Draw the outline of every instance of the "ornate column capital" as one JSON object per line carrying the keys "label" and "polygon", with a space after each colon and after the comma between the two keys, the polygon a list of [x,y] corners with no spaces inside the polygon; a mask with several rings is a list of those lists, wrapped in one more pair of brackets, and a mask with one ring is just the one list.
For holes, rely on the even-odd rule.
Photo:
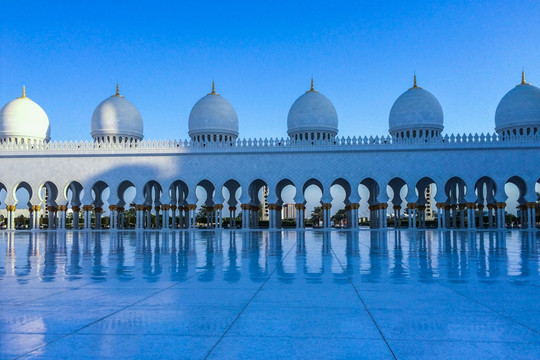
{"label": "ornate column capital", "polygon": [[82,207],[83,211],[92,211],[93,207],[94,209],[93,205],[83,205]]}
{"label": "ornate column capital", "polygon": [[321,207],[323,210],[327,210],[331,209],[332,205],[331,203],[321,203]]}

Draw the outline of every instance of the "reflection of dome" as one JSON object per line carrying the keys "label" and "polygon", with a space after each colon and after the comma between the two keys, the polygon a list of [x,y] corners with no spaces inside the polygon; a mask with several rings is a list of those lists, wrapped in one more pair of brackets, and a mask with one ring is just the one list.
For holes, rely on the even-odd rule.
{"label": "reflection of dome", "polygon": [[99,104],[92,115],[91,126],[91,135],[95,141],[109,141],[113,142],[130,141],[135,141],[143,139],[143,124],[141,115],[134,105],[119,94],[119,89],[117,84],[116,94],[106,99]]}
{"label": "reflection of dome", "polygon": [[313,140],[320,139],[324,140],[334,138],[338,132],[338,118],[337,113],[331,101],[325,96],[314,89],[312,78],[311,85],[311,89],[302,95],[294,102],[289,111],[287,120],[288,130],[288,135],[296,140],[310,138]]}
{"label": "reflection of dome", "polygon": [[46,141],[47,143],[50,139],[50,125],[48,117],[42,108],[30,99],[26,97],[24,85],[22,96],[13,100],[4,106],[0,111],[0,141],[10,140],[17,142]]}
{"label": "reflection of dome", "polygon": [[389,117],[389,131],[392,136],[401,137],[420,137],[424,136],[429,137],[434,136],[438,136],[444,127],[443,124],[444,117],[442,108],[436,97],[429,92],[416,85],[416,77],[415,75],[413,87],[404,92],[394,103],[391,109]]}
{"label": "reflection of dome", "polygon": [[193,107],[189,116],[189,135],[193,141],[210,142],[218,142],[235,140],[238,135],[238,120],[236,112],[230,103],[224,98],[215,92],[215,86],[213,82],[212,87],[212,92],[200,99]]}
{"label": "reflection of dome", "polygon": [[522,72],[522,82],[507,93],[500,101],[496,110],[495,119],[495,129],[498,133],[515,134],[536,134],[540,128],[540,89],[525,82],[525,76]]}

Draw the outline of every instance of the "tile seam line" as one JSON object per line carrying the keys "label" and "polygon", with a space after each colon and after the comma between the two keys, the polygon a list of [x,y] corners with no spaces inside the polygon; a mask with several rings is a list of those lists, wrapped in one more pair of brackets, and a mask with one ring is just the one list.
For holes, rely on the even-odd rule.
{"label": "tile seam line", "polygon": [[[453,292],[474,303],[475,303],[491,312],[500,316],[508,320],[513,323],[523,327],[535,334],[540,335],[540,333],[534,329],[533,329],[526,325],[486,305],[468,296],[453,288],[448,285],[442,284],[439,280],[436,284]],[[419,271],[416,270],[402,262],[399,263],[404,267],[418,275]],[[368,245],[362,244],[361,245],[367,248],[371,248]]]}
{"label": "tile seam line", "polygon": [[[207,269],[203,271],[195,272],[193,275],[186,278],[180,283],[173,284],[165,288],[159,290],[154,293],[147,296],[131,304],[125,306],[92,322],[85,325],[67,334],[65,334],[45,344],[35,348],[23,354],[19,355],[14,358],[15,360],[20,359],[26,356],[30,355],[36,351],[41,349],[49,345],[57,342],[65,338],[75,334],[86,328],[91,326],[101,321],[119,313],[136,305],[150,298],[170,289],[183,283],[210,270],[211,269]],[[226,258],[226,259],[219,263],[219,265],[225,264],[226,262],[230,261],[230,257]]]}
{"label": "tile seam line", "polygon": [[394,359],[398,360],[389,343],[383,333],[370,311],[365,303],[358,290],[352,281],[352,280],[349,276],[348,272],[346,270],[343,266],[340,260],[337,256],[333,248],[332,247],[332,252],[335,258],[338,262],[343,271],[347,277],[347,278],[365,309],[378,331],[385,343]]}
{"label": "tile seam line", "polygon": [[294,244],[292,244],[290,248],[285,255],[275,266],[273,270],[261,285],[255,292],[246,304],[241,310],[225,331],[218,340],[212,347],[208,352],[204,358],[206,360],[211,354],[235,323],[257,295],[275,272],[277,270],[278,264],[282,263],[296,245],[298,240],[295,240]]}

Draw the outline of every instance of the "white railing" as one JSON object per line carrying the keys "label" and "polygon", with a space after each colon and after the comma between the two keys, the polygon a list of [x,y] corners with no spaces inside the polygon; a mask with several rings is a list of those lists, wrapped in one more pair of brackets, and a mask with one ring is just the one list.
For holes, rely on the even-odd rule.
{"label": "white railing", "polygon": [[145,140],[134,142],[127,142],[115,143],[111,142],[77,141],[62,141],[24,143],[6,142],[0,143],[0,152],[17,151],[105,151],[118,150],[131,151],[175,150],[182,151],[212,149],[272,148],[297,147],[360,147],[396,145],[419,145],[424,144],[441,146],[459,144],[499,144],[504,147],[514,143],[523,143],[540,142],[540,134],[530,135],[523,135],[501,136],[495,133],[489,134],[454,134],[436,137],[394,138],[390,136],[350,137],[337,137],[331,140],[292,140],[288,138],[238,139],[233,142],[209,142],[205,143],[188,140]]}

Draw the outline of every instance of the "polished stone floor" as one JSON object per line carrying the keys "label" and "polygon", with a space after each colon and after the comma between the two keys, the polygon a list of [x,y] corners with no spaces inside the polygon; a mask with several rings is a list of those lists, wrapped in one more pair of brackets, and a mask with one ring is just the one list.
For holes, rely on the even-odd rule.
{"label": "polished stone floor", "polygon": [[0,341],[0,359],[29,358],[73,359],[157,359],[161,358],[190,359],[360,359],[540,359],[540,235],[528,232],[480,232],[396,231],[268,232],[199,231],[193,232],[66,232],[8,233],[0,232]]}

